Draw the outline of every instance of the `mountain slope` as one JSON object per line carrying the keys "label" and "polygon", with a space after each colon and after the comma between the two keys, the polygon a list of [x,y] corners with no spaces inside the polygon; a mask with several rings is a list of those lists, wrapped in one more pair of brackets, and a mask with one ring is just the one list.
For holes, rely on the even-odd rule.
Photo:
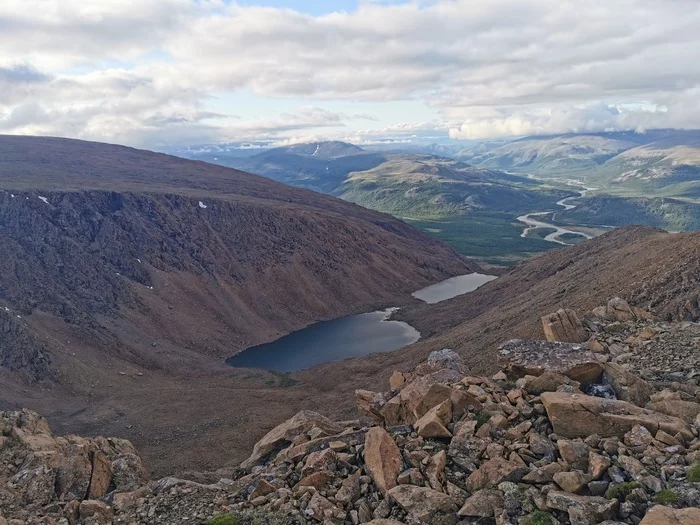
{"label": "mountain slope", "polygon": [[[195,411],[223,395],[214,377],[235,378],[240,388],[260,389],[271,376],[245,381],[224,364],[224,359],[247,347],[267,341],[321,319],[328,319],[407,301],[414,290],[433,282],[479,269],[445,245],[394,218],[340,200],[226,168],[118,146],[50,138],[0,137],[0,326],[0,404],[40,406],[60,424],[66,421],[82,429],[101,417],[117,419],[128,411],[135,427],[144,428],[132,395],[142,386],[152,393],[170,388],[166,405]],[[183,398],[182,387],[197,379],[204,382],[197,399]],[[165,407],[156,421],[161,428],[178,418],[178,409]],[[69,415],[75,412],[91,414],[84,420]],[[27,395],[26,381],[36,383]]]}

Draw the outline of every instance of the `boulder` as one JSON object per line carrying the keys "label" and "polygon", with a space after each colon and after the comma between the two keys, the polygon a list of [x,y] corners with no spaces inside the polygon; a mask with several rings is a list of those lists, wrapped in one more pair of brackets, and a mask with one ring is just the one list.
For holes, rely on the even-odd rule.
{"label": "boulder", "polygon": [[489,518],[493,517],[503,509],[504,503],[503,492],[495,489],[483,489],[478,491],[468,498],[462,507],[458,512],[458,516],[463,517],[480,517]]}
{"label": "boulder", "polygon": [[420,377],[407,385],[395,396],[387,402],[381,410],[381,414],[387,426],[393,426],[405,424],[413,424],[435,406],[450,398],[452,394],[452,389],[443,383],[453,380],[458,381],[462,376],[446,368],[442,371]]}
{"label": "boulder", "polygon": [[622,322],[634,320],[636,316],[628,303],[624,300],[618,297],[609,300],[606,307],[606,318],[620,322]]}
{"label": "boulder", "polygon": [[56,490],[57,494],[67,500],[82,500],[86,498],[90,485],[92,470],[92,463],[90,458],[91,452],[89,445],[85,442],[80,444],[73,444],[66,447],[61,455],[60,461],[56,476]]}
{"label": "boulder", "polygon": [[570,386],[574,389],[578,390],[580,386],[579,382],[575,381],[564,375],[553,372],[547,371],[538,376],[526,376],[522,379],[523,383],[523,389],[528,393],[532,395],[540,395],[541,393],[550,391],[553,392],[558,390],[562,385],[566,385]]}
{"label": "boulder", "polygon": [[366,390],[356,390],[355,394],[356,404],[359,411],[373,418],[379,422],[383,422],[384,418],[381,411],[387,401],[386,397],[383,393],[379,393]]}
{"label": "boulder", "polygon": [[642,425],[653,433],[661,429],[672,435],[679,433],[689,440],[693,438],[692,431],[686,422],[681,419],[638,407],[625,401],[606,399],[578,394],[572,394],[561,392],[546,392],[541,395],[541,401],[545,408],[554,430],[560,436],[570,438],[587,437],[594,433],[601,437],[621,437],[636,425]]}
{"label": "boulder", "polygon": [[568,471],[566,472],[560,472],[553,475],[553,481],[566,492],[571,493],[579,493],[592,479],[592,475],[577,471]]}
{"label": "boulder", "polygon": [[587,333],[577,315],[575,311],[567,309],[559,309],[557,312],[543,316],[541,319],[546,340],[550,342],[558,342],[581,343],[587,341],[588,337]]}
{"label": "boulder", "polygon": [[446,399],[441,403],[431,409],[417,421],[414,425],[419,435],[426,438],[448,438],[452,435],[445,426],[451,421],[452,415],[452,408],[450,399]]}
{"label": "boulder", "polygon": [[593,353],[588,350],[586,344],[558,343],[531,340],[527,341],[517,339],[508,341],[499,348],[498,365],[511,377],[519,378],[527,375],[539,376],[548,371],[566,376],[585,385],[598,382],[604,369]]}
{"label": "boulder", "polygon": [[315,412],[306,410],[298,413],[288,420],[274,428],[255,444],[253,451],[250,457],[241,464],[241,468],[249,470],[254,466],[265,462],[279,451],[292,444],[293,438],[316,429],[327,436],[342,432],[343,428],[325,417]]}
{"label": "boulder", "polygon": [[666,398],[658,401],[652,401],[646,405],[646,408],[671,416],[682,419],[689,424],[693,424],[697,416],[700,415],[700,404],[694,402],[681,400],[681,399]]}
{"label": "boulder", "polygon": [[606,520],[610,520],[615,517],[619,502],[615,499],[609,500],[602,497],[586,496],[582,496],[554,490],[547,493],[547,507],[568,512],[571,525],[597,525]]}
{"label": "boulder", "polygon": [[457,511],[457,506],[449,495],[424,487],[419,487],[412,485],[401,485],[392,489],[388,492],[388,496],[392,499],[415,520],[427,525],[435,524],[448,525],[453,525],[458,522]]}
{"label": "boulder", "polygon": [[463,376],[469,375],[469,370],[461,357],[453,349],[444,349],[431,352],[426,362],[420,365],[416,369],[416,373],[423,375],[446,369],[452,370]]}
{"label": "boulder", "polygon": [[92,469],[88,499],[98,499],[103,497],[107,494],[111,481],[113,472],[111,462],[103,452],[98,450],[93,454],[92,463]]}
{"label": "boulder", "polygon": [[112,482],[118,492],[127,492],[132,491],[147,484],[149,480],[149,476],[141,459],[137,454],[121,454],[112,459]]}
{"label": "boulder", "polygon": [[496,457],[485,462],[466,479],[466,487],[469,492],[475,492],[481,489],[491,487],[505,481],[519,482],[528,472],[528,468],[521,464],[514,463],[501,457]]}
{"label": "boulder", "polygon": [[700,524],[700,508],[690,508],[676,509],[660,505],[656,505],[649,510],[639,525],[695,525]]}
{"label": "boulder", "polygon": [[613,389],[618,399],[632,403],[643,408],[649,401],[653,390],[647,382],[628,371],[619,364],[609,362],[602,364],[604,372],[603,377],[603,382],[610,385]]}
{"label": "boulder", "polygon": [[93,500],[83,500],[79,506],[79,513],[81,524],[90,525],[110,525],[112,522],[113,512],[111,508],[101,501]]}
{"label": "boulder", "polygon": [[400,450],[392,438],[387,431],[380,427],[373,427],[366,433],[365,442],[364,456],[366,467],[375,484],[382,494],[386,495],[386,493],[398,485],[397,478],[402,469],[403,462]]}

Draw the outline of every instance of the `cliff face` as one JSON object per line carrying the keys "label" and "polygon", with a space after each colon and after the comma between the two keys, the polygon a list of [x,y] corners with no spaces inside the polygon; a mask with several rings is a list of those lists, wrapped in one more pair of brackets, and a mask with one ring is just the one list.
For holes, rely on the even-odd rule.
{"label": "cliff face", "polygon": [[[39,314],[59,320],[79,329],[83,337],[99,335],[117,347],[120,358],[169,370],[167,359],[146,355],[154,341],[221,358],[315,321],[330,318],[393,302],[426,284],[477,268],[447,247],[392,218],[326,197],[232,170],[117,146],[44,138],[0,137],[0,284],[0,306],[13,313],[4,320],[3,331],[33,333]],[[17,369],[16,348],[5,340],[1,358]],[[30,375],[38,380],[49,376],[46,366],[33,366]],[[62,341],[46,340],[45,346],[60,346]]]}

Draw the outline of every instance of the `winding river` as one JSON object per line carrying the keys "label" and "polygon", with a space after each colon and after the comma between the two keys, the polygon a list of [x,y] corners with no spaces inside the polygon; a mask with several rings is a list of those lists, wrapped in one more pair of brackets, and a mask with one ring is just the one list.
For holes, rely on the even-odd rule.
{"label": "winding river", "polygon": [[[594,237],[587,233],[571,230],[542,220],[538,220],[537,217],[545,217],[556,213],[550,211],[543,211],[541,212],[534,212],[520,216],[516,219],[526,225],[526,226],[520,237],[527,237],[531,231],[537,228],[543,228],[554,229],[555,231],[547,235],[543,240],[563,245],[568,245],[572,244],[565,241],[560,238],[564,234],[578,235],[590,239]],[[569,185],[581,188],[578,195],[565,198],[555,203],[567,210],[575,208],[578,205],[569,203],[570,201],[584,197],[587,193],[596,189],[584,186],[578,181],[562,181]]]}

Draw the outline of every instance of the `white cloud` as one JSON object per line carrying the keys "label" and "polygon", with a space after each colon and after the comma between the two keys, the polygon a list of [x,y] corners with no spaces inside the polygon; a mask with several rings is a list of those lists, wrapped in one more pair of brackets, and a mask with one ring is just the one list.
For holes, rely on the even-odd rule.
{"label": "white cloud", "polygon": [[[221,0],[141,0],[137,6],[117,0],[3,0],[0,11],[0,130],[15,133],[46,133],[148,145],[262,137],[288,141],[294,136],[337,137],[350,122],[374,116],[323,110],[327,102],[422,100],[443,118],[427,124],[436,130],[448,129],[454,138],[475,138],[584,130],[662,127],[700,127],[700,109],[696,97],[700,81],[699,1],[617,0],[613,2],[575,2],[571,0],[446,0],[407,2],[363,2],[357,12],[313,16],[282,9],[241,6]],[[307,105],[295,112],[252,120],[235,120],[236,110],[211,112],[212,95],[240,91],[252,92],[262,107],[267,96],[305,100]],[[406,134],[427,123],[412,123],[411,115],[403,115],[400,122],[379,122],[373,133]]]}

